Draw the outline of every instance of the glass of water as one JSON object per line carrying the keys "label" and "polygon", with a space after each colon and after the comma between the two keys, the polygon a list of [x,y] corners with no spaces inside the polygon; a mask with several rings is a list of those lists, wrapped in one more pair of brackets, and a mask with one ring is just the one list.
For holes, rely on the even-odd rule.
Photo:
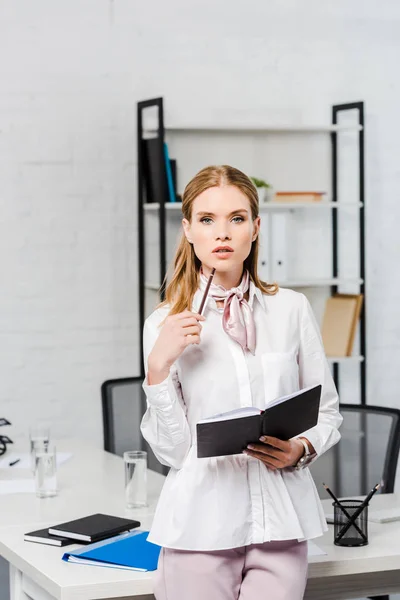
{"label": "glass of water", "polygon": [[34,452],[35,468],[34,472],[35,476],[35,484],[36,496],[41,498],[51,497],[57,495],[56,458],[56,450],[55,446],[47,444],[46,448],[42,447],[35,447]]}
{"label": "glass of water", "polygon": [[147,507],[147,452],[143,451],[128,451],[123,454],[125,469],[125,495],[127,508]]}
{"label": "glass of water", "polygon": [[34,472],[35,468],[35,453],[36,449],[41,449],[47,451],[48,446],[50,441],[50,428],[44,424],[40,423],[33,426],[29,429],[30,446],[31,464],[32,471]]}

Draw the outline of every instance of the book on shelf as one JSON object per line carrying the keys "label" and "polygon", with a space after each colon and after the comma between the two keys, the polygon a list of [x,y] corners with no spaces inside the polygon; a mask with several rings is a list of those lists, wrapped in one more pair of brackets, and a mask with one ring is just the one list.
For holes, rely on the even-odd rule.
{"label": "book on shelf", "polygon": [[285,191],[278,191],[274,193],[273,202],[290,202],[288,203],[297,202],[319,202],[323,200],[326,194],[324,192],[314,191],[293,191],[289,192]]}
{"label": "book on shelf", "polygon": [[352,354],[357,324],[359,320],[362,306],[363,298],[363,294],[342,294],[338,293],[327,299],[323,319],[321,331],[325,352],[328,357],[334,356],[341,357],[351,356]]}
{"label": "book on shelf", "polygon": [[151,138],[142,140],[143,158],[143,175],[146,197],[146,203],[165,203],[164,188],[166,184],[168,193],[168,202],[174,202],[177,200],[176,189],[176,161],[172,162],[170,158],[167,143],[161,144],[159,138]]}
{"label": "book on shelf", "polygon": [[164,175],[163,170],[164,153],[160,142],[157,138],[151,138],[142,140],[143,156],[143,176],[147,203],[157,203],[164,202],[163,185],[163,179]]}
{"label": "book on shelf", "polygon": [[178,186],[177,177],[177,160],[175,159],[170,158],[169,160],[170,164],[172,179],[177,201],[179,201],[179,196],[177,193]]}
{"label": "book on shelf", "polygon": [[168,145],[164,141],[164,152],[165,166],[167,178],[168,185],[169,199],[170,202],[177,202],[176,194],[176,190],[174,184],[174,182],[169,154]]}
{"label": "book on shelf", "polygon": [[140,526],[140,522],[132,519],[128,519],[115,516],[98,513],[78,519],[60,524],[49,528],[48,531],[50,535],[56,535],[79,541],[93,542],[113,536]]}
{"label": "book on shelf", "polygon": [[288,395],[277,398],[267,406],[265,411],[253,406],[241,408],[201,420],[196,424],[197,438],[197,454],[198,458],[239,454],[246,448],[249,443],[257,443],[262,435],[272,436],[283,440],[287,440],[300,434],[317,425],[321,392],[321,385],[304,388]]}

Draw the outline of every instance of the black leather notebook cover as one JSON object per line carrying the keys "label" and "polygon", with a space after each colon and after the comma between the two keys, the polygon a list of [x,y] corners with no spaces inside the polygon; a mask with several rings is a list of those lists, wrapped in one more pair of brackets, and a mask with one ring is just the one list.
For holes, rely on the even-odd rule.
{"label": "black leather notebook cover", "polygon": [[49,534],[53,535],[57,535],[75,540],[92,542],[107,538],[140,526],[140,522],[134,520],[98,513],[79,519],[57,525],[48,529]]}
{"label": "black leather notebook cover", "polygon": [[294,397],[267,409],[258,415],[248,416],[234,419],[197,424],[197,456],[201,458],[237,454],[241,454],[248,444],[259,442],[260,435],[269,435],[283,440],[287,440],[317,425],[321,392],[321,385],[318,385]]}

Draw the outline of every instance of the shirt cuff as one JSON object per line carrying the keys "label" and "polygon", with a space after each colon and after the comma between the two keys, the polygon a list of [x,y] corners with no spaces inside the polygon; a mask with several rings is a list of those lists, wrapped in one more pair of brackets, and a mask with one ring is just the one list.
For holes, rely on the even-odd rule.
{"label": "shirt cuff", "polygon": [[143,382],[142,386],[147,398],[148,402],[151,406],[156,407],[162,408],[171,406],[172,403],[170,394],[168,393],[169,385],[173,385],[171,372],[161,383],[149,385],[148,380],[147,374]]}
{"label": "shirt cuff", "polygon": [[319,436],[317,432],[312,429],[310,429],[294,437],[302,438],[306,438],[312,445],[314,447],[315,453],[307,462],[304,466],[308,467],[315,462],[315,460],[319,457],[320,451],[322,444]]}
{"label": "shirt cuff", "polygon": [[307,439],[311,443],[314,448],[317,455],[319,455],[321,451],[323,445],[319,435],[317,431],[316,432],[313,428],[309,430],[308,430],[297,436],[295,437],[302,437]]}

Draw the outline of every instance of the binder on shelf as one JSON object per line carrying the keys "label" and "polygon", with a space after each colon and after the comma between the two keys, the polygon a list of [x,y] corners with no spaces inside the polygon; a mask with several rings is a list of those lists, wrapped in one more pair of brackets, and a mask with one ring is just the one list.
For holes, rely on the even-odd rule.
{"label": "binder on shelf", "polygon": [[276,399],[264,410],[251,406],[224,413],[199,421],[196,426],[197,432],[197,454],[198,458],[239,454],[246,448],[249,443],[258,443],[261,435],[269,435],[283,440],[287,440],[317,425],[321,392],[321,385],[306,388]]}
{"label": "binder on shelf", "polygon": [[271,235],[271,266],[270,275],[273,281],[284,281],[289,279],[288,266],[288,213],[278,213],[270,215],[271,221],[271,225],[270,229]]}
{"label": "binder on shelf", "polygon": [[262,216],[260,228],[259,239],[259,275],[260,279],[268,283],[271,283],[272,279],[270,260],[271,254],[270,250],[271,240],[271,229],[270,224],[271,222],[270,217],[272,216],[266,213]]}
{"label": "binder on shelf", "polygon": [[105,538],[109,538],[120,533],[140,526],[140,522],[132,519],[129,519],[98,513],[48,528],[49,535],[57,535],[79,541],[90,542],[94,542]]}
{"label": "binder on shelf", "polygon": [[147,541],[149,531],[142,531],[138,530],[136,531],[121,535],[89,545],[84,548],[63,555],[62,560],[75,563],[88,565],[139,571],[154,571],[157,567],[158,559],[161,548],[157,545]]}
{"label": "binder on shelf", "polygon": [[352,354],[356,330],[361,311],[363,299],[363,294],[339,294],[339,293],[327,299],[321,331],[325,352],[328,358],[329,356],[340,357],[351,356]]}

